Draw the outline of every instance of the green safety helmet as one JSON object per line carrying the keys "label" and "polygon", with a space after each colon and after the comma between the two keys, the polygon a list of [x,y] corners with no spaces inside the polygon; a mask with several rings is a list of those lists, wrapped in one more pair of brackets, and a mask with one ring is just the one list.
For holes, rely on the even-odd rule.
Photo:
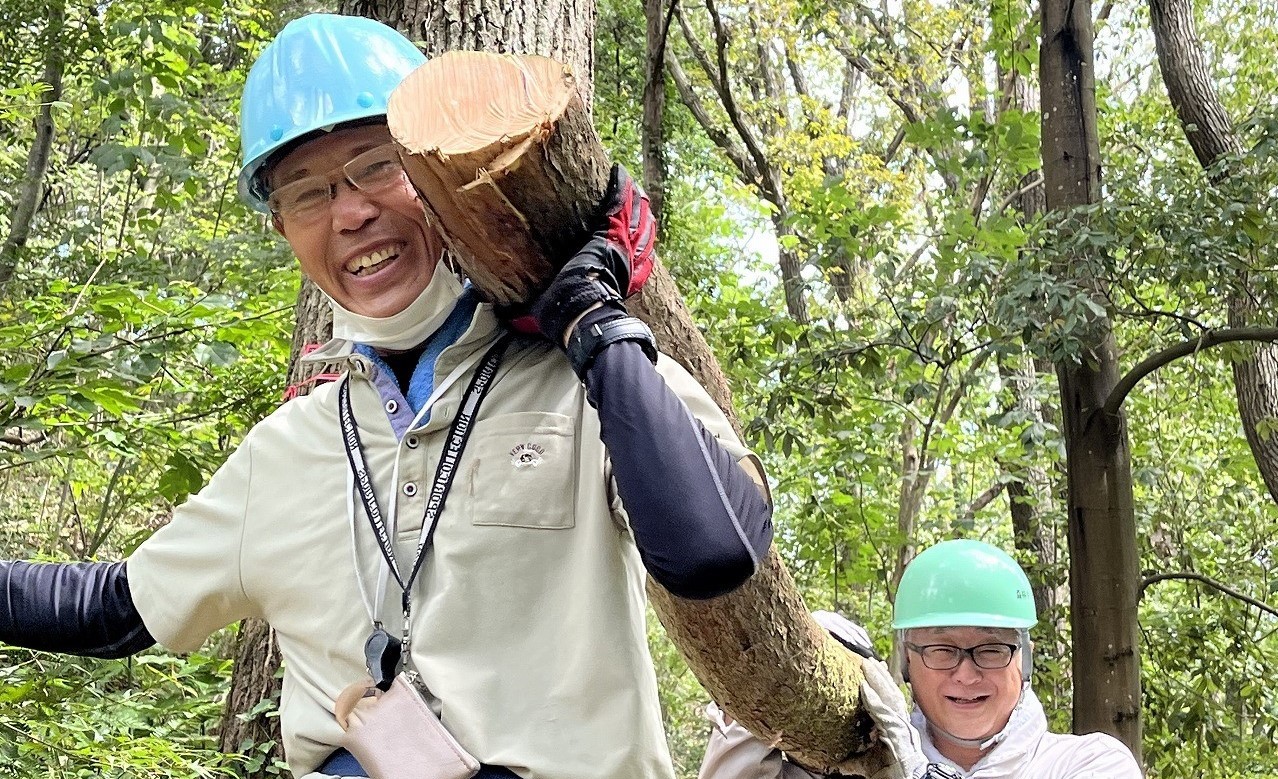
{"label": "green safety helmet", "polygon": [[238,181],[239,196],[258,211],[267,211],[267,190],[261,168],[272,156],[318,130],[329,130],[344,123],[374,120],[385,115],[389,95],[407,75],[427,60],[414,44],[393,28],[368,18],[315,13],[290,22],[266,48],[251,67],[243,90],[240,121],[242,166]]}
{"label": "green safety helmet", "polygon": [[902,576],[895,600],[893,628],[900,630],[929,627],[953,627],[960,626],[1028,629],[1037,623],[1036,610],[1030,583],[1025,573],[1010,555],[996,547],[975,540],[953,540],[937,544],[921,552],[906,568]]}

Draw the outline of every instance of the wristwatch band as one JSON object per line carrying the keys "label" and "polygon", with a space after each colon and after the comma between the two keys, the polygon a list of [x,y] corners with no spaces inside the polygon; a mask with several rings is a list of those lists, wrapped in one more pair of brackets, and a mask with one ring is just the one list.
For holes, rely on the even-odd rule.
{"label": "wristwatch band", "polygon": [[567,355],[574,372],[584,381],[586,374],[598,353],[611,344],[621,341],[633,341],[639,343],[646,356],[655,364],[657,360],[657,351],[654,336],[646,324],[633,316],[619,316],[619,317],[576,328],[569,340],[567,347]]}

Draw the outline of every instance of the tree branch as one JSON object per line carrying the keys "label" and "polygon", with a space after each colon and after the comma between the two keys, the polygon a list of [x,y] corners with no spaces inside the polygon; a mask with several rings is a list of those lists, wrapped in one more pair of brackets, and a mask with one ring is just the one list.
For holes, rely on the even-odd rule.
{"label": "tree branch", "polygon": [[759,172],[743,148],[732,140],[724,129],[715,124],[693,87],[689,78],[676,57],[667,48],[666,57],[667,69],[682,101],[688,108],[713,143],[720,148],[737,169],[746,183],[761,188]]}
{"label": "tree branch", "polygon": [[1007,488],[1006,483],[999,481],[989,487],[983,492],[977,496],[964,512],[962,519],[964,524],[971,523],[974,519],[976,513],[987,506]]}
{"label": "tree branch", "polygon": [[670,0],[670,6],[665,16],[661,29],[660,41],[657,48],[649,77],[655,79],[659,78],[661,65],[664,59],[667,47],[670,26],[678,5],[679,0]]}
{"label": "tree branch", "polygon": [[[751,36],[755,38],[758,61],[758,71],[759,77],[755,86],[755,98],[759,100],[758,85],[763,87],[762,94],[779,113],[784,111],[785,99],[781,85],[783,80],[775,60],[771,39],[759,29],[757,17],[751,16],[749,20]],[[765,136],[775,133],[775,126],[763,126]],[[784,56],[784,43],[782,43]]]}
{"label": "tree branch", "polygon": [[19,434],[6,434],[0,435],[0,444],[3,444],[21,449],[30,446],[43,442],[48,438],[47,433],[39,433],[30,438],[25,438]]}
{"label": "tree branch", "polygon": [[26,161],[24,174],[17,198],[10,214],[10,230],[0,247],[0,287],[5,287],[16,269],[19,251],[26,245],[34,218],[42,199],[41,194],[48,168],[54,134],[56,129],[52,114],[54,103],[60,100],[63,92],[63,74],[65,54],[60,39],[65,17],[64,3],[58,2],[51,5],[42,81],[46,86],[41,96],[41,107],[36,123],[36,132]]}
{"label": "tree branch", "polygon": [[1241,152],[1242,145],[1235,132],[1232,121],[1213,85],[1208,64],[1195,25],[1193,3],[1189,0],[1149,0],[1150,16],[1161,71],[1168,95],[1189,143],[1202,166],[1208,169],[1224,155]]}
{"label": "tree branch", "polygon": [[905,139],[907,124],[904,124],[899,127],[890,143],[884,152],[882,159],[885,164],[890,163],[897,153]]}
{"label": "tree branch", "polygon": [[[813,99],[811,90],[799,64],[794,57],[789,46],[783,43],[783,51],[786,67],[797,94],[801,97]],[[834,108],[827,105],[826,107],[833,112]]]}
{"label": "tree branch", "polygon": [[888,83],[886,77],[882,79],[876,78],[875,67],[865,56],[854,53],[846,44],[835,42],[835,48],[844,58],[847,65],[866,76],[882,90],[888,98],[902,113],[908,122],[912,124],[918,122],[921,118],[917,109],[902,97],[899,85]]}
{"label": "tree branch", "polygon": [[1005,197],[1000,205],[999,209],[1000,213],[1015,204],[1024,195],[1035,189],[1042,187],[1044,182],[1043,176],[1041,170],[1035,172],[1030,180],[1022,186]]}
{"label": "tree branch", "polygon": [[859,84],[861,73],[850,63],[845,63],[844,74],[839,102],[835,112],[835,116],[846,122],[850,122],[852,110]]}
{"label": "tree branch", "polygon": [[1151,373],[1181,357],[1194,354],[1201,350],[1226,343],[1251,341],[1270,342],[1278,341],[1278,327],[1247,327],[1209,330],[1196,339],[1173,345],[1146,358],[1123,376],[1116,384],[1101,410],[1106,416],[1113,416],[1118,413],[1125,398],[1140,380]]}
{"label": "tree branch", "polygon": [[728,71],[729,66],[727,52],[729,35],[713,0],[703,0],[710,16],[714,33],[718,74],[719,96],[730,121],[760,173],[763,180],[762,190],[772,203],[783,209],[781,183],[775,171],[770,165],[754,132],[745,122],[731,89]]}
{"label": "tree branch", "polygon": [[1264,602],[1241,593],[1223,584],[1201,574],[1190,572],[1174,572],[1170,573],[1159,574],[1145,578],[1141,583],[1138,592],[1138,599],[1143,596],[1146,589],[1150,586],[1161,581],[1176,579],[1198,581],[1234,598],[1277,617],[1278,610]]}
{"label": "tree branch", "polygon": [[712,88],[717,94],[721,92],[721,86],[718,82],[718,72],[690,26],[682,8],[677,2],[672,5],[684,37],[694,58],[709,81]]}
{"label": "tree branch", "polygon": [[653,216],[660,225],[663,218],[667,171],[665,148],[664,120],[666,99],[664,59],[670,30],[678,0],[669,0],[669,7],[663,9],[664,0],[645,0],[646,48],[648,72],[644,87],[641,138],[644,186],[648,193]]}

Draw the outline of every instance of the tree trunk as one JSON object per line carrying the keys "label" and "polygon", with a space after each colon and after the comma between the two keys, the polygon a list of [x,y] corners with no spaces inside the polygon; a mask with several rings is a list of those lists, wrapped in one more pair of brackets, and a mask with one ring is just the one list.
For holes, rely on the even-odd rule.
{"label": "tree trunk", "polygon": [[[1055,587],[1045,576],[1055,562],[1055,546],[1050,529],[1045,527],[1040,517],[1040,507],[1050,504],[1050,491],[1046,471],[1032,460],[1034,453],[1030,451],[1030,463],[1005,465],[1002,470],[1015,479],[1007,484],[1015,547],[1035,562],[1026,567],[1033,587],[1036,608],[1041,618],[1056,606]],[[1012,400],[1003,407],[1006,411],[1017,410],[1041,424],[1041,414],[1032,393],[1037,380],[1031,360],[1027,366],[1018,367],[1000,359],[999,370],[1003,384],[1011,390]]]}
{"label": "tree trunk", "polygon": [[[281,659],[273,632],[262,620],[250,619],[241,623],[236,643],[236,654],[231,686],[220,727],[219,749],[226,753],[266,752],[268,757],[257,770],[246,772],[242,779],[269,779],[278,775],[272,770],[272,761],[283,759],[279,720],[276,714],[281,687],[278,675]],[[313,385],[308,381],[326,367],[298,362],[310,345],[325,343],[331,337],[331,312],[324,294],[308,279],[303,279],[297,300],[294,332],[288,375],[290,396],[307,394]]]}
{"label": "tree trunk", "polygon": [[10,230],[0,248],[0,290],[5,287],[15,271],[19,252],[27,242],[43,188],[49,160],[55,128],[52,115],[53,103],[61,99],[65,49],[61,34],[65,17],[65,8],[62,2],[50,3],[48,25],[46,33],[44,69],[41,80],[47,85],[41,96],[41,107],[35,123],[35,134],[27,159],[23,179],[15,205],[10,215]]}
{"label": "tree trunk", "polygon": [[[1228,114],[1215,90],[1196,29],[1191,0],[1150,0],[1151,20],[1161,71],[1170,99],[1197,159],[1204,168],[1210,170],[1227,155],[1238,154],[1244,150]],[[1271,497],[1278,503],[1278,436],[1262,434],[1263,424],[1278,421],[1278,346],[1264,344],[1256,346],[1250,356],[1234,361],[1232,368],[1240,416],[1249,446]],[[1267,300],[1258,296],[1244,271],[1239,279],[1241,290],[1229,302],[1228,323],[1231,328],[1273,323],[1273,316],[1265,317],[1261,312],[1272,309]],[[1270,264],[1262,259],[1252,265],[1263,267]]]}
{"label": "tree trunk", "polygon": [[906,413],[902,418],[902,426],[897,438],[901,454],[901,464],[898,491],[897,536],[901,541],[888,584],[889,599],[893,602],[905,569],[915,556],[914,530],[925,490],[919,490],[919,481],[924,478],[920,471],[920,456],[916,443],[918,423],[913,415]]}
{"label": "tree trunk", "polygon": [[[1122,410],[1111,416],[1098,413],[1118,379],[1116,341],[1106,319],[1098,322],[1082,363],[1064,362],[1057,365],[1068,466],[1068,499],[1075,732],[1106,731],[1123,741],[1139,759],[1141,752],[1141,692],[1137,622],[1138,565],[1129,448]],[[1095,97],[1092,14],[1090,0],[1044,0],[1041,6],[1042,38],[1040,56],[1043,162],[1047,208],[1058,211],[1097,202],[1101,196],[1099,147]],[[1071,275],[1087,288],[1102,292],[1096,279],[1078,275],[1085,263],[1066,263],[1057,269],[1063,275]]]}
{"label": "tree trunk", "polygon": [[[1044,516],[1049,515],[1053,500],[1052,486],[1047,470],[1036,462],[1038,452],[1030,451],[1029,462],[1003,466],[1006,473],[1014,479],[1007,484],[1009,510],[1015,547],[1021,554],[1021,559],[1031,561],[1024,566],[1030,580],[1040,625],[1036,639],[1041,648],[1044,638],[1053,645],[1046,648],[1046,657],[1064,657],[1064,645],[1057,646],[1060,637],[1064,635],[1063,615],[1058,612],[1063,593],[1057,572],[1056,535]],[[1042,408],[1033,394],[1039,379],[1033,360],[1026,354],[1023,365],[1019,367],[1000,361],[999,370],[1004,384],[1010,387],[1013,398],[1007,409],[1018,409],[1037,424],[1046,425]]]}
{"label": "tree trunk", "polygon": [[266,779],[274,775],[267,770],[274,761],[283,759],[279,720],[276,715],[281,688],[277,677],[281,659],[274,633],[264,620],[251,619],[241,622],[236,640],[236,650],[231,687],[223,713],[219,736],[219,748],[221,752],[265,757],[257,770],[246,770],[242,779]]}
{"label": "tree trunk", "polygon": [[[1248,443],[1259,470],[1272,499],[1278,502],[1278,436],[1272,432],[1262,433],[1262,423],[1272,426],[1278,421],[1278,348],[1272,344],[1257,344],[1252,355],[1233,361],[1232,369],[1240,416]],[[1261,306],[1252,296],[1243,294],[1230,301],[1229,324],[1231,328],[1275,323],[1272,306]],[[1266,309],[1271,312],[1267,318],[1259,313]]]}
{"label": "tree trunk", "polygon": [[664,146],[665,79],[664,56],[670,19],[666,12],[664,0],[645,0],[647,73],[643,96],[643,118],[641,130],[641,147],[643,167],[643,184],[649,198],[651,212],[660,226],[662,219],[667,170]]}
{"label": "tree trunk", "polygon": [[796,238],[793,228],[788,224],[788,211],[783,205],[778,207],[772,219],[778,243],[778,252],[784,296],[788,313],[796,322],[804,326],[810,322],[810,315],[805,295],[806,286],[802,276],[803,261],[799,253],[793,248],[787,247],[787,240]]}
{"label": "tree trunk", "polygon": [[1149,0],[1151,20],[1161,72],[1172,104],[1183,127],[1188,141],[1200,163],[1209,168],[1224,156],[1242,151],[1242,145],[1235,135],[1232,121],[1215,91],[1196,30],[1191,0]]}
{"label": "tree trunk", "polygon": [[436,56],[448,51],[465,50],[547,56],[567,64],[577,80],[586,109],[591,109],[593,102],[593,39],[597,15],[594,0],[545,0],[478,5],[461,0],[417,1],[385,0],[342,0],[341,13],[371,17],[398,28],[413,40],[420,40],[427,56]]}

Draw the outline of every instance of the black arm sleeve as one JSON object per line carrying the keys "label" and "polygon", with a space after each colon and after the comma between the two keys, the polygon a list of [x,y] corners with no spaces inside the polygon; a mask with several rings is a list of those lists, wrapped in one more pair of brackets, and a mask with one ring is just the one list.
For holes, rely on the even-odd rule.
{"label": "black arm sleeve", "polygon": [[[772,540],[771,510],[759,486],[694,416],[658,373],[638,343],[624,340],[605,347],[595,358],[585,378],[590,403],[599,411],[602,440],[608,449],[619,494],[629,516],[638,550],[651,577],[672,593],[685,598],[705,599],[729,592],[746,581],[767,552]],[[596,316],[591,311],[579,325],[588,326]]]}
{"label": "black arm sleeve", "polygon": [[146,629],[130,595],[125,563],[34,563],[3,560],[0,564],[0,642],[27,648],[101,658],[123,658],[153,645],[155,641]]}

